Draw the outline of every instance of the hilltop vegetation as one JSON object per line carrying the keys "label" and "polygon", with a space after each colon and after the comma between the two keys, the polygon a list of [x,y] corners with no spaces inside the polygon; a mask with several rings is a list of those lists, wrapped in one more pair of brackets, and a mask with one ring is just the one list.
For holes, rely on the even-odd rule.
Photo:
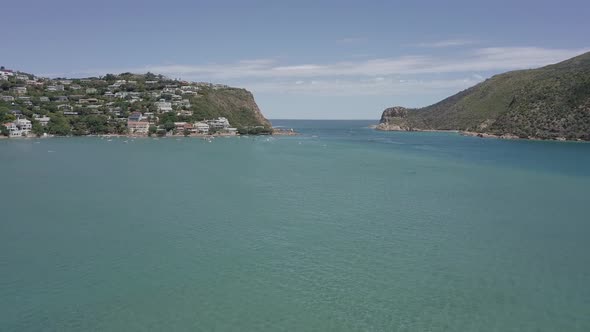
{"label": "hilltop vegetation", "polygon": [[418,109],[406,109],[398,107],[385,110],[378,128],[384,130],[456,130],[499,135],[509,135],[524,138],[590,140],[590,52],[560,63],[537,69],[514,71],[498,75],[433,105]]}
{"label": "hilltop vegetation", "polygon": [[[132,112],[141,112],[154,127],[167,128],[175,122],[183,122],[192,123],[220,117],[226,117],[232,126],[237,128],[240,133],[268,133],[272,131],[271,123],[262,115],[251,93],[247,90],[209,83],[197,83],[175,80],[151,73],[143,74],[122,73],[118,75],[108,74],[103,77],[95,77],[75,79],[58,78],[52,79],[37,77],[31,74],[1,69],[0,74],[0,124],[13,121],[17,118],[24,118],[32,121],[33,133],[39,135],[45,133],[59,135],[118,134],[128,134],[127,119]],[[38,118],[51,118],[41,126]],[[5,126],[0,126],[4,135],[6,130]]]}

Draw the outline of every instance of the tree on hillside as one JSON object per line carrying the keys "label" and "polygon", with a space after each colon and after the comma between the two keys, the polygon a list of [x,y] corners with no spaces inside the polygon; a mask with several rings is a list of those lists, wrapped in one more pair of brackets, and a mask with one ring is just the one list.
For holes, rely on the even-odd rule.
{"label": "tree on hillside", "polygon": [[38,137],[42,136],[44,133],[44,128],[40,123],[40,122],[35,119],[34,119],[30,122],[32,122],[32,133],[36,135]]}
{"label": "tree on hillside", "polygon": [[157,127],[153,125],[151,125],[150,127],[149,125],[148,136],[152,136],[153,134],[157,133]]}
{"label": "tree on hillside", "polygon": [[128,132],[128,130],[126,124],[123,122],[118,121],[113,125],[110,126],[114,129],[110,130],[107,131],[111,132],[114,132],[118,134],[127,134]]}
{"label": "tree on hillside", "polygon": [[72,123],[72,134],[76,136],[80,136],[89,134],[89,132],[87,124],[83,121],[76,121]]}
{"label": "tree on hillside", "polygon": [[111,74],[106,74],[104,78],[107,82],[111,82],[116,80],[118,78],[115,75]]}
{"label": "tree on hillside", "polygon": [[175,127],[174,122],[168,122],[164,123],[164,128],[166,131],[170,131],[174,129]]}
{"label": "tree on hillside", "polygon": [[86,127],[89,133],[94,134],[103,134],[108,133],[108,121],[107,117],[100,115],[89,115],[84,118],[83,121],[86,125]]}
{"label": "tree on hillside", "polygon": [[50,134],[58,135],[63,136],[69,135],[71,130],[71,127],[67,120],[62,116],[57,115],[53,115],[50,120],[47,126],[47,129]]}
{"label": "tree on hillside", "polygon": [[163,113],[160,117],[159,121],[161,122],[159,123],[177,122],[178,120],[176,114],[172,112],[166,112],[168,113]]}
{"label": "tree on hillside", "polygon": [[0,125],[4,124],[4,123],[12,121],[16,119],[16,118],[13,114],[9,113],[9,108],[4,106],[0,106]]}

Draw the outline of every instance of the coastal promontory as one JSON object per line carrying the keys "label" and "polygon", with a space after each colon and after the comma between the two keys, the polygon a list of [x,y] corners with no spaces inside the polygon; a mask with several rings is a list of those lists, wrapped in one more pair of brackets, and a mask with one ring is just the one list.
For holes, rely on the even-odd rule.
{"label": "coastal promontory", "polygon": [[496,137],[564,140],[590,140],[590,52],[562,62],[536,69],[513,71],[497,75],[430,106],[414,109],[408,109],[398,106],[384,110],[377,130],[413,131],[436,130],[452,130],[482,137]]}
{"label": "coastal promontory", "polygon": [[126,73],[84,78],[46,78],[23,72],[10,70],[0,67],[0,135],[6,137],[103,135],[156,135],[160,136],[179,135],[208,135],[272,134],[273,130],[271,124],[263,115],[250,92],[244,89],[206,82],[192,82],[174,79],[150,73],[142,74]]}

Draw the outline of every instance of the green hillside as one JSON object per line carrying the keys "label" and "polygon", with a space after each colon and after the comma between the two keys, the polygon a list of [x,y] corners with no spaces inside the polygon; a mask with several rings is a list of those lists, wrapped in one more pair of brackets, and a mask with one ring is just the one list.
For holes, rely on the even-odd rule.
{"label": "green hillside", "polygon": [[590,52],[569,60],[537,69],[514,71],[498,75],[433,105],[419,109],[408,110],[402,117],[398,112],[384,111],[379,129],[388,130],[454,130],[469,131],[501,135],[507,134],[525,138],[557,139],[558,138],[590,140]]}

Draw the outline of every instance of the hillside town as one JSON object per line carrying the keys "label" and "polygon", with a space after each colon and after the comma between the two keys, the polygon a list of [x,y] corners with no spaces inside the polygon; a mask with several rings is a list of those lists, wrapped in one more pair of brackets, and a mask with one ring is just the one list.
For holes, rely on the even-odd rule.
{"label": "hillside town", "polygon": [[270,124],[260,113],[249,92],[224,85],[201,82],[197,83],[167,78],[161,75],[124,73],[118,75],[108,74],[104,76],[79,79],[45,78],[0,67],[0,133],[6,137],[70,136],[89,135],[172,136],[176,135],[191,136],[257,134],[272,134]]}

